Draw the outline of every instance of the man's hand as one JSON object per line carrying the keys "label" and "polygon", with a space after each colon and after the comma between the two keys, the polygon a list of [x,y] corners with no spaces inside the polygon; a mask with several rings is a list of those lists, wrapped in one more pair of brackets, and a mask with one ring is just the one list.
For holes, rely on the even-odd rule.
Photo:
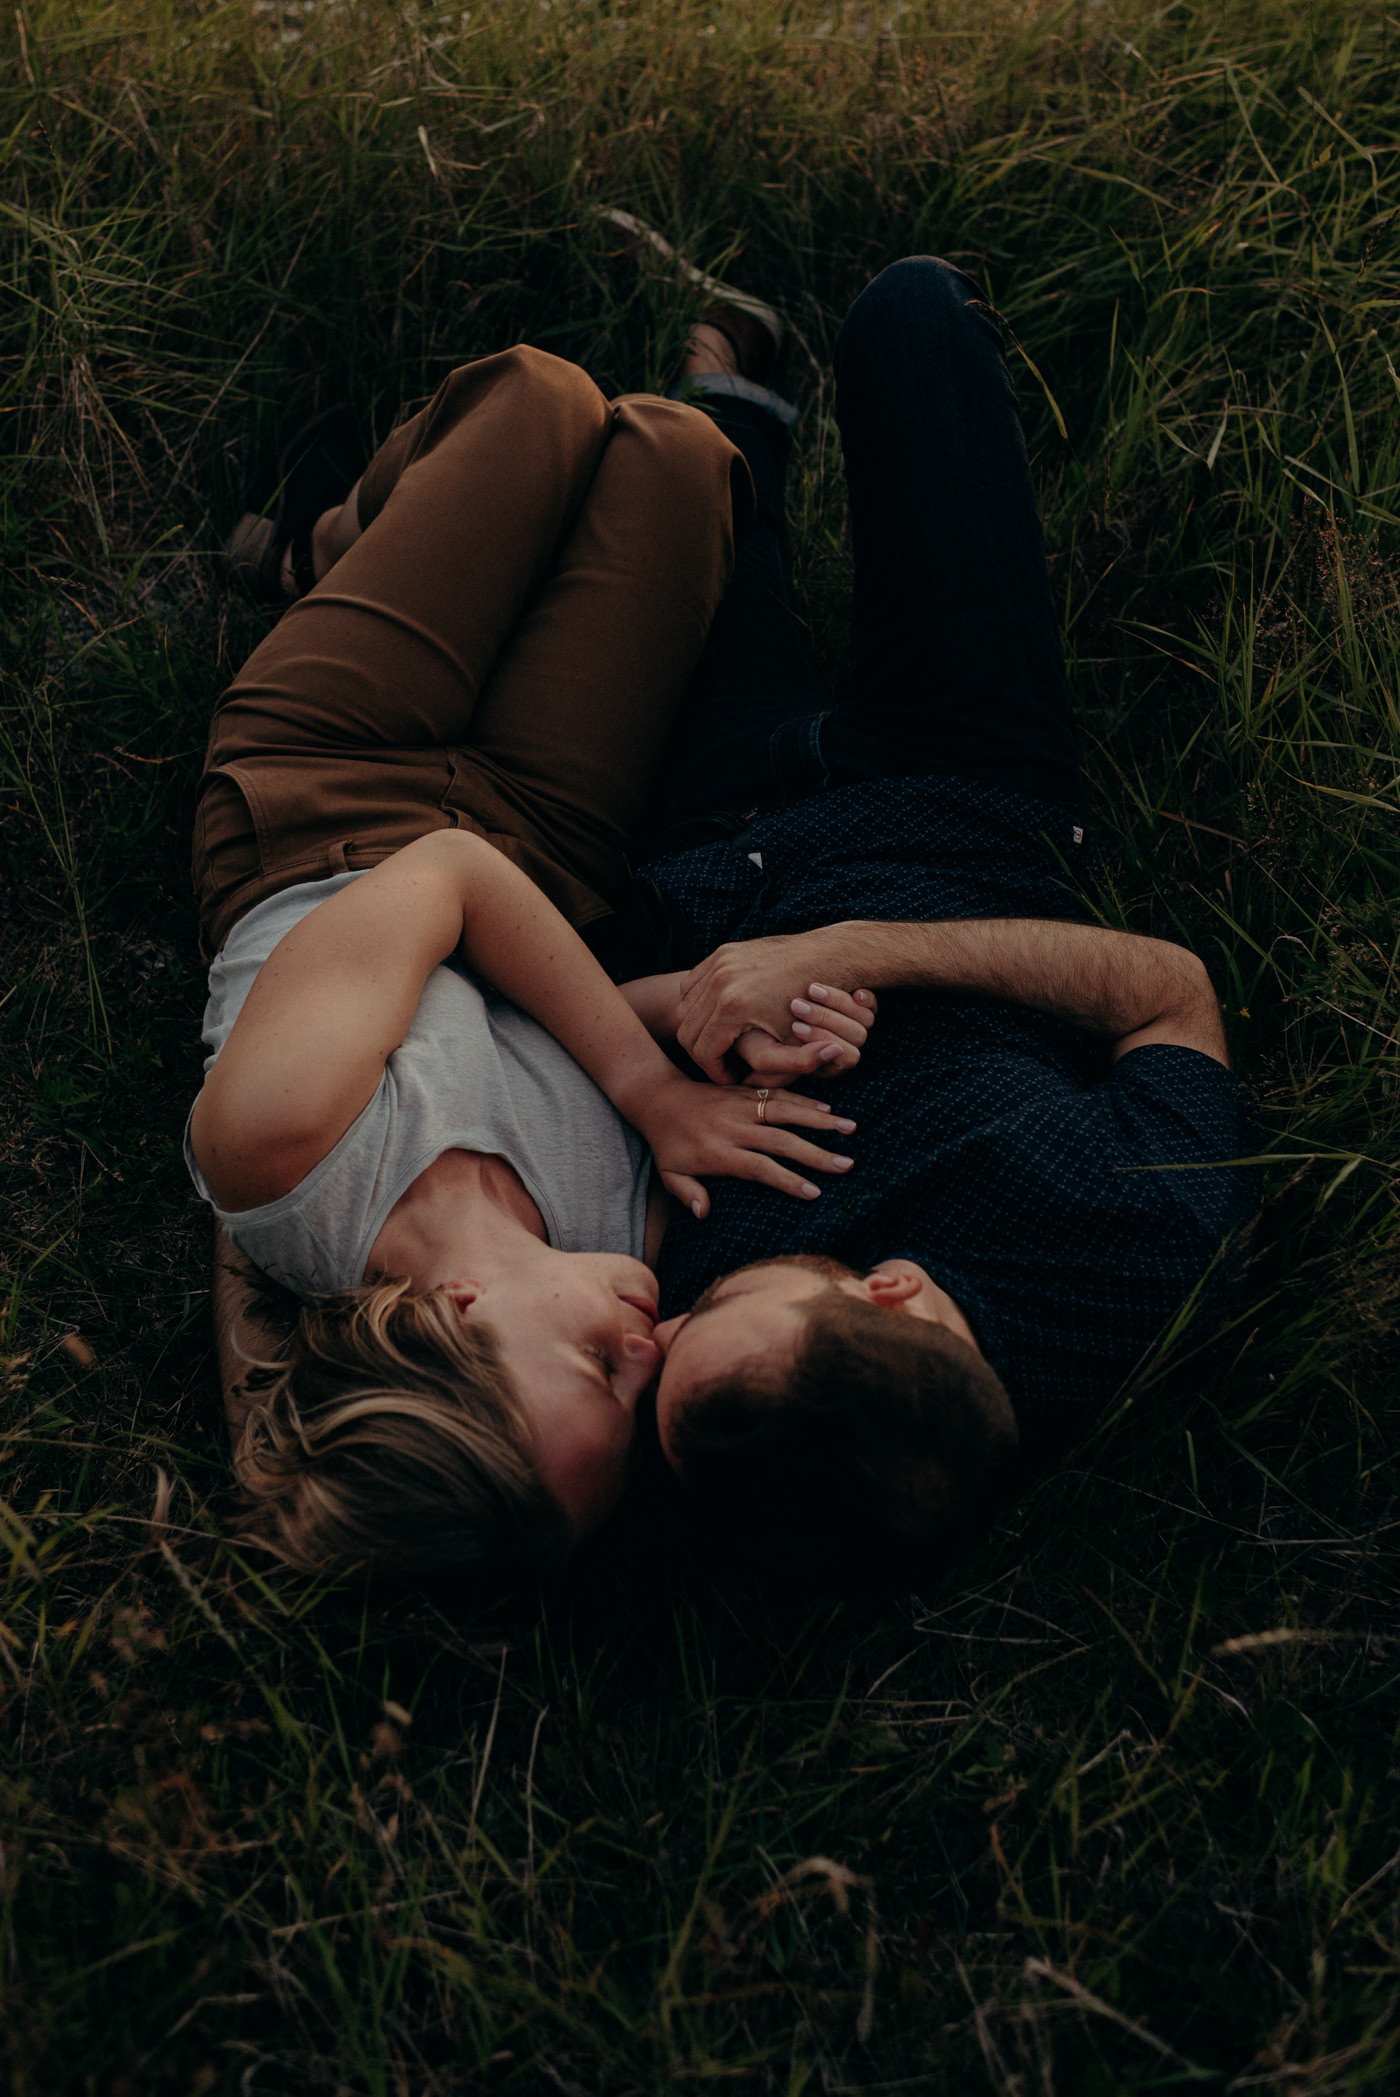
{"label": "man's hand", "polygon": [[825,1104],[781,1090],[772,1090],[760,1101],[751,1090],[721,1090],[673,1072],[669,1080],[653,1088],[645,1101],[629,1101],[627,1114],[649,1142],[659,1175],[667,1189],[702,1219],[709,1212],[709,1198],[697,1174],[749,1179],[804,1199],[815,1199],[820,1190],[807,1175],[811,1173],[844,1174],[854,1161],[789,1132],[791,1127],[823,1128],[851,1134],[856,1123],[833,1115]]}
{"label": "man's hand", "polygon": [[821,930],[724,944],[680,980],[677,1041],[697,1065],[719,1085],[737,1082],[725,1059],[731,1048],[750,1067],[749,1083],[765,1083],[824,1070],[834,1074],[857,1064],[876,1010],[875,998],[850,977],[851,963],[838,940]]}

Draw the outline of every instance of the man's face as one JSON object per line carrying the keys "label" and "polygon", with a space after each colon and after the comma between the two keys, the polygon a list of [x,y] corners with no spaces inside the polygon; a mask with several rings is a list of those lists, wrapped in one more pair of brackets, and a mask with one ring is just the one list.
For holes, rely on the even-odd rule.
{"label": "man's face", "polygon": [[742,1370],[758,1390],[779,1388],[794,1367],[805,1321],[805,1309],[814,1297],[845,1283],[861,1286],[852,1269],[823,1259],[794,1258],[755,1264],[722,1278],[703,1293],[691,1311],[657,1326],[654,1337],[664,1356],[656,1401],[657,1430],[668,1461],[675,1465],[672,1442],[674,1427],[693,1394],[719,1379]]}

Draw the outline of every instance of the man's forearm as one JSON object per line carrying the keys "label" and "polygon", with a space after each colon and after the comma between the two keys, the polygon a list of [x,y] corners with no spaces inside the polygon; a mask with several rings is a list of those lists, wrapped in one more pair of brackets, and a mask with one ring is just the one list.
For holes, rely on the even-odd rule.
{"label": "man's forearm", "polygon": [[847,979],[873,989],[909,988],[1027,1006],[1114,1041],[1122,1050],[1173,1029],[1191,1035],[1190,1045],[1227,1061],[1218,1005],[1204,964],[1187,950],[1170,942],[1073,922],[1009,918],[908,923],[848,920],[812,934],[823,960],[822,973],[843,986]]}
{"label": "man's forearm", "polygon": [[707,1069],[749,1028],[759,1027],[784,1040],[794,1019],[804,1024],[821,1019],[822,985],[842,990],[921,989],[956,997],[1021,1004],[1114,1041],[1114,1056],[1154,1043],[1189,1047],[1228,1062],[1218,1006],[1205,966],[1186,950],[1170,943],[1071,922],[1009,918],[906,923],[849,920],[795,935],[780,935],[720,947],[684,979],[681,1041]]}

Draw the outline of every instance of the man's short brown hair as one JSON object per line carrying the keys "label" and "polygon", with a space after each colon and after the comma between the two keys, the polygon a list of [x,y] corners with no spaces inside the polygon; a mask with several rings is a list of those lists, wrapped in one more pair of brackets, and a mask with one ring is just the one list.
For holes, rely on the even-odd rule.
{"label": "man's short brown hair", "polygon": [[760,1386],[741,1372],[695,1390],[672,1427],[672,1451],[679,1474],[705,1506],[735,1556],[785,1579],[843,1592],[923,1586],[980,1540],[1011,1483],[1018,1445],[1014,1413],[999,1378],[975,1349],[937,1323],[867,1303],[832,1286],[798,1307],[804,1324],[793,1370],[778,1382]]}

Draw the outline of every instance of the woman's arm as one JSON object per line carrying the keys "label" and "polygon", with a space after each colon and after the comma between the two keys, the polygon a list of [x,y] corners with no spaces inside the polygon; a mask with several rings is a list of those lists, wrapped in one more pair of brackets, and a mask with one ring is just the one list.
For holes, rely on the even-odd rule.
{"label": "woman's arm", "polygon": [[830,1126],[821,1104],[778,1093],[760,1126],[746,1104],[736,1113],[723,1094],[684,1078],[654,1042],[575,932],[531,881],[490,845],[470,832],[443,831],[418,840],[309,913],[264,963],[196,1104],[190,1132],[196,1157],[220,1206],[231,1211],[262,1205],[287,1193],[326,1155],[376,1092],[388,1057],[404,1039],[430,970],[454,953],[549,1030],[650,1142],[665,1185],[702,1214],[709,1205],[697,1172],[753,1177],[792,1193],[807,1193],[811,1183],[778,1163],[780,1156],[807,1170],[841,1170],[831,1154],[772,1123]]}

